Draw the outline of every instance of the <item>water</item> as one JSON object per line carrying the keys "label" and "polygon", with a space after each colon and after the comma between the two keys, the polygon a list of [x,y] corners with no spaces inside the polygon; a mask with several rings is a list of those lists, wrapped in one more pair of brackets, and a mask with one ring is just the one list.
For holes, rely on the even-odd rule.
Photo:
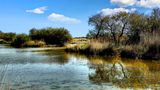
{"label": "water", "polygon": [[89,57],[83,56],[85,55],[69,54],[65,53],[63,50],[55,49],[51,50],[51,49],[38,48],[18,49],[6,47],[1,45],[0,48],[0,90],[120,90],[127,89],[131,90],[136,89],[144,89],[148,90],[155,89],[160,89],[160,61],[153,61],[131,60],[126,60],[116,57],[111,58]]}

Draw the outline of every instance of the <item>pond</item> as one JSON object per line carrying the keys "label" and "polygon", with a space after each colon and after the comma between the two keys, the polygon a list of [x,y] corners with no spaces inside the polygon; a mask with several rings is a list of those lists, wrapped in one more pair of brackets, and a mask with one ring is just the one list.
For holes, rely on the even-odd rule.
{"label": "pond", "polygon": [[153,89],[160,89],[160,61],[154,61],[152,60],[148,61],[138,60],[134,60],[122,59],[118,57],[103,58],[99,57],[88,57],[84,55],[73,54],[69,54],[60,49],[35,48],[19,49],[12,48],[0,45],[0,90],[121,90],[126,89],[130,90],[137,89],[144,89],[148,90]]}

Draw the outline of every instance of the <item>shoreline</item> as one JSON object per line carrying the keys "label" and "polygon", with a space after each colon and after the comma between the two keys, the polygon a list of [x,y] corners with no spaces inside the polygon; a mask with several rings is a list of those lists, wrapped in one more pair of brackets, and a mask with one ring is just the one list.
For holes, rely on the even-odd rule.
{"label": "shoreline", "polygon": [[[160,60],[159,56],[158,58],[156,58],[152,56],[148,56],[147,58],[147,55],[142,56],[143,54],[140,55],[132,51],[128,51],[123,49],[119,50],[115,50],[114,48],[109,47],[101,51],[97,51],[97,52],[92,51],[88,48],[84,49],[75,49],[77,50],[73,49],[78,45],[80,44],[74,45],[74,47],[70,48],[69,48],[66,46],[62,46],[62,47],[54,45],[46,45],[42,47],[22,47],[17,49],[23,49],[34,48],[38,48],[36,49],[40,48],[44,49],[41,51],[56,50],[62,50],[67,53],[79,54],[82,55],[94,57],[96,56],[97,57],[103,57],[101,58],[108,57],[112,57],[119,56],[120,58],[131,59],[135,59],[150,60],[154,60],[158,61]],[[14,47],[9,44],[0,44],[1,45],[6,46],[12,48],[17,48],[15,47]],[[71,43],[68,44],[72,45]],[[37,50],[40,51],[42,50]]]}

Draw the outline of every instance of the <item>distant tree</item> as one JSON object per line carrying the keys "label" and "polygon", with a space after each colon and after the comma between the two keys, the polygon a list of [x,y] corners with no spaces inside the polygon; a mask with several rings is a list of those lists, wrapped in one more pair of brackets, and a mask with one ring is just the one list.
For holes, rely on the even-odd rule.
{"label": "distant tree", "polygon": [[16,35],[15,33],[6,33],[0,32],[0,39],[3,39],[4,41],[11,42],[15,39]]}

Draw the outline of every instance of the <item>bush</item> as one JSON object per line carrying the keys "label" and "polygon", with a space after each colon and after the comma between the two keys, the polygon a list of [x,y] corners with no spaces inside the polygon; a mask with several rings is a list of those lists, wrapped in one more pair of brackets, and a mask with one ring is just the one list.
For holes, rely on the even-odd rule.
{"label": "bush", "polygon": [[71,35],[67,29],[61,28],[45,28],[43,29],[31,29],[30,32],[30,36],[32,40],[41,40],[46,42],[46,44],[50,44],[61,45],[61,46],[65,44],[67,41],[71,40],[72,36],[71,38]]}
{"label": "bush", "polygon": [[18,34],[20,35],[17,35],[15,40],[11,43],[12,46],[17,47],[23,47],[26,42],[30,40],[30,37],[28,35],[22,34]]}
{"label": "bush", "polygon": [[142,55],[142,59],[150,59],[159,60],[160,58],[160,44],[152,44],[154,45],[150,45],[148,50]]}

